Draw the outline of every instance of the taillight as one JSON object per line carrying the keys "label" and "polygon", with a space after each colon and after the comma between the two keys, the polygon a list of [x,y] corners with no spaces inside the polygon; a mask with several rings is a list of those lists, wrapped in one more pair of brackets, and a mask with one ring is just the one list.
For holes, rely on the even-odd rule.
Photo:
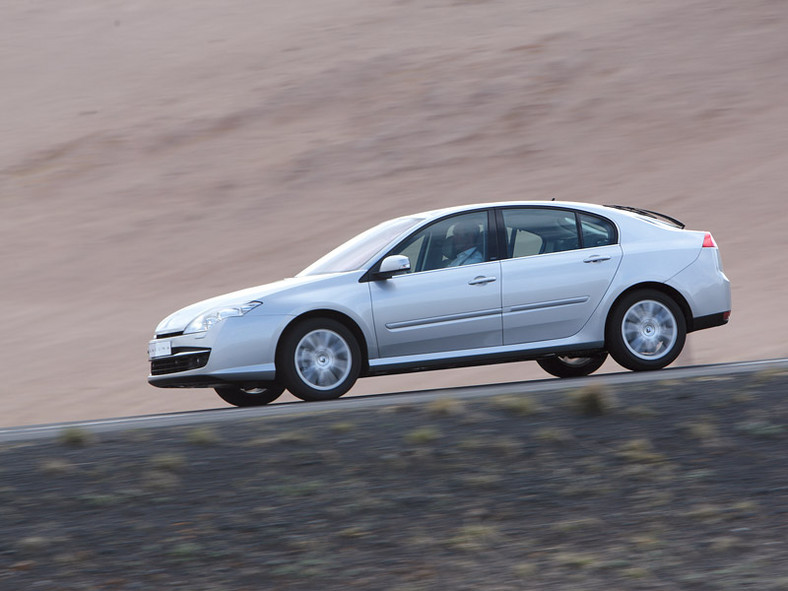
{"label": "taillight", "polygon": [[715,248],[718,246],[717,245],[711,233],[707,232],[705,235],[702,247],[707,248],[707,247],[711,248]]}

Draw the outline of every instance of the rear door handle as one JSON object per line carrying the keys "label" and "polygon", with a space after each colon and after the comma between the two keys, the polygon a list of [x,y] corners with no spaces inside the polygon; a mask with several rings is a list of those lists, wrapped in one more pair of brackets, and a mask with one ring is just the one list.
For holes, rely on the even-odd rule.
{"label": "rear door handle", "polygon": [[596,255],[592,255],[582,261],[585,263],[597,263],[610,260],[612,258],[609,256]]}
{"label": "rear door handle", "polygon": [[497,280],[497,277],[492,277],[478,276],[472,280],[467,283],[470,285],[481,285],[493,282]]}

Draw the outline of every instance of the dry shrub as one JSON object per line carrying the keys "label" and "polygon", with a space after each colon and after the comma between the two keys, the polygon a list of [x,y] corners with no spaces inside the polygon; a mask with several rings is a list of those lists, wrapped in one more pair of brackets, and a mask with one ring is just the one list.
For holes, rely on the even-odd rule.
{"label": "dry shrub", "polygon": [[187,436],[188,443],[198,445],[213,445],[219,443],[221,439],[216,431],[212,427],[206,426],[201,427],[197,427],[190,430]]}
{"label": "dry shrub", "polygon": [[69,427],[60,432],[58,439],[60,443],[73,447],[84,447],[94,442],[94,438],[93,434],[86,430],[78,427]]}
{"label": "dry shrub", "polygon": [[576,412],[585,416],[596,416],[608,413],[614,408],[614,399],[612,395],[603,385],[594,384],[568,392],[568,405]]}
{"label": "dry shrub", "polygon": [[498,529],[491,525],[477,524],[464,526],[458,529],[453,537],[449,539],[449,544],[453,547],[461,550],[470,551],[481,551],[491,546],[500,536]]}
{"label": "dry shrub", "polygon": [[493,399],[493,405],[509,413],[521,416],[529,416],[541,412],[541,406],[534,400],[530,397],[525,395],[506,395],[502,396],[498,396]]}
{"label": "dry shrub", "polygon": [[444,416],[451,416],[460,414],[464,411],[464,407],[463,403],[457,400],[449,398],[439,398],[430,402],[427,406],[428,412],[433,415]]}
{"label": "dry shrub", "polygon": [[411,431],[405,435],[405,441],[409,444],[425,444],[437,440],[441,435],[440,431],[436,428],[431,426],[424,426]]}
{"label": "dry shrub", "polygon": [[624,460],[634,463],[657,463],[666,460],[665,456],[654,451],[651,442],[647,439],[636,439],[624,443],[618,448],[617,455]]}

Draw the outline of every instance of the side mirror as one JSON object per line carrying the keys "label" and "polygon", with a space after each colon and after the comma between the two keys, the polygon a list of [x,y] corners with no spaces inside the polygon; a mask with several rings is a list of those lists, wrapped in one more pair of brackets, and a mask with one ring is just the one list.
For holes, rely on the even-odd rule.
{"label": "side mirror", "polygon": [[403,255],[394,255],[384,258],[380,265],[379,269],[375,274],[375,279],[388,279],[397,274],[409,271],[411,267],[410,262],[408,257]]}

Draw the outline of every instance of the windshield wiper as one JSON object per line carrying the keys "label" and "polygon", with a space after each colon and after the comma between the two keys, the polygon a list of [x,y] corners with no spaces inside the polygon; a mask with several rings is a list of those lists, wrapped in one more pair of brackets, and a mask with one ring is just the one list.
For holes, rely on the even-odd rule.
{"label": "windshield wiper", "polygon": [[674,218],[665,214],[641,208],[619,205],[605,205],[608,207],[631,212],[662,221],[670,224],[680,229],[685,229],[685,224]]}

